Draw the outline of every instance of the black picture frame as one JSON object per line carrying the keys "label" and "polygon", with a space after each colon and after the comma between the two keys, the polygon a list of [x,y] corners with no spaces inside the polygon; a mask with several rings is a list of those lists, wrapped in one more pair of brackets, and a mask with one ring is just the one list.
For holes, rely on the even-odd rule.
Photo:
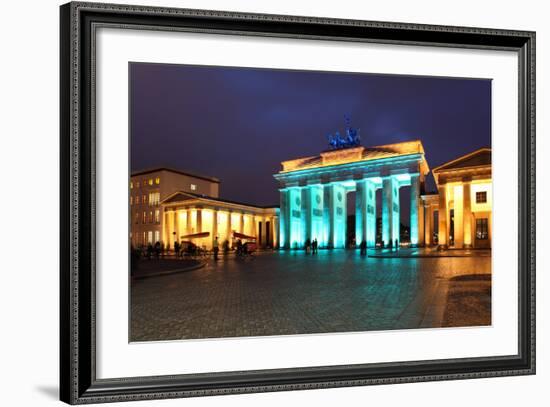
{"label": "black picture frame", "polygon": [[[120,5],[73,2],[60,6],[60,147],[61,151],[60,178],[61,183],[60,208],[60,397],[63,402],[74,404],[304,389],[531,374],[535,374],[535,32],[350,20]],[[519,305],[519,354],[504,356],[297,368],[219,373],[103,379],[96,379],[95,314],[95,144],[94,54],[93,39],[96,27],[107,25],[136,29],[170,30],[342,41],[350,41],[514,51],[519,55],[519,139],[518,193],[519,213],[518,291]]]}

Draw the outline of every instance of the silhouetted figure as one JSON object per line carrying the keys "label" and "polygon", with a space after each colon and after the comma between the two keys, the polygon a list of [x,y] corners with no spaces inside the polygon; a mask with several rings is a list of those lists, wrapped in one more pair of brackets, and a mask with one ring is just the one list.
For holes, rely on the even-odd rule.
{"label": "silhouetted figure", "polygon": [[177,241],[175,241],[174,244],[174,249],[176,259],[178,256],[179,258],[180,248],[180,243]]}
{"label": "silhouetted figure", "polygon": [[213,249],[214,259],[216,262],[218,259],[219,248],[218,243],[218,237],[215,238]]}
{"label": "silhouetted figure", "polygon": [[312,254],[317,254],[318,250],[318,242],[316,238],[315,238],[312,243]]}
{"label": "silhouetted figure", "polygon": [[399,248],[399,244],[397,239],[395,239],[395,250],[397,251]]}
{"label": "silhouetted figure", "polygon": [[308,254],[309,254],[309,252],[311,248],[311,242],[309,238],[307,240],[306,238],[305,247],[305,253]]}
{"label": "silhouetted figure", "polygon": [[148,243],[147,248],[147,257],[150,261],[151,260],[153,253],[153,247],[151,243]]}
{"label": "silhouetted figure", "polygon": [[243,245],[241,240],[239,239],[238,238],[236,245],[236,252],[237,256],[241,256],[243,253]]}
{"label": "silhouetted figure", "polygon": [[158,260],[160,258],[161,250],[161,245],[159,241],[157,241],[154,246],[154,254],[156,259]]}
{"label": "silhouetted figure", "polygon": [[363,239],[360,244],[360,254],[361,256],[365,256],[367,253],[367,245],[365,241]]}

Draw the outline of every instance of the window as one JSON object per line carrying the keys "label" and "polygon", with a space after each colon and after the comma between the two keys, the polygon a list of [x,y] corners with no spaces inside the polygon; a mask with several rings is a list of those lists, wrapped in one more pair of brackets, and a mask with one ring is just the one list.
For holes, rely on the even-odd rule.
{"label": "window", "polygon": [[147,203],[147,195],[143,195],[142,198],[142,203],[145,204]]}
{"label": "window", "polygon": [[153,184],[153,179],[152,178],[148,180],[148,183],[151,187]]}
{"label": "window", "polygon": [[135,223],[138,224],[139,222],[139,213],[136,213],[135,216]]}
{"label": "window", "polygon": [[154,232],[150,231],[148,233],[148,242],[149,244],[153,244],[153,233]]}
{"label": "window", "polygon": [[194,191],[197,189],[197,185],[195,184],[191,184],[190,187],[191,190]]}
{"label": "window", "polygon": [[138,205],[140,204],[140,198],[138,194],[135,198],[135,204]]}
{"label": "window", "polygon": [[156,185],[159,185],[160,183],[160,177],[156,177],[155,182]]}
{"label": "window", "polygon": [[149,223],[153,223],[153,213],[151,210],[149,213]]}
{"label": "window", "polygon": [[481,240],[487,240],[488,238],[488,219],[486,218],[479,218],[481,219],[476,219],[476,239]]}
{"label": "window", "polygon": [[133,189],[133,182],[130,182],[130,189]]}
{"label": "window", "polygon": [[158,210],[155,210],[155,223],[160,223],[160,210],[156,209]]}
{"label": "window", "polygon": [[487,201],[487,192],[485,191],[479,191],[477,192],[476,193],[476,203],[486,203]]}
{"label": "window", "polygon": [[140,183],[138,180],[136,183],[136,188],[140,188]]}
{"label": "window", "polygon": [[147,213],[145,212],[143,212],[142,223],[145,224],[147,220]]}
{"label": "window", "polygon": [[133,205],[133,196],[130,196],[130,205]]}
{"label": "window", "polygon": [[159,231],[155,231],[154,234],[154,239],[155,243],[158,242],[160,242],[160,233]]}
{"label": "window", "polygon": [[151,192],[153,193],[149,193],[149,206],[158,206],[160,203],[160,193],[158,192]]}

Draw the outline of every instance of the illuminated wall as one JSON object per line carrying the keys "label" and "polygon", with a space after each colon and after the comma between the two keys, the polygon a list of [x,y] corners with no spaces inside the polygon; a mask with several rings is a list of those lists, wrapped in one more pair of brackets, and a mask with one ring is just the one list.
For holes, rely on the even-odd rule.
{"label": "illuminated wall", "polygon": [[310,198],[311,206],[310,204],[311,227],[311,240],[317,239],[318,244],[322,246],[325,244],[324,236],[323,217],[323,187],[319,185],[309,187]]}
{"label": "illuminated wall", "polygon": [[332,242],[332,247],[337,248],[345,248],[346,238],[346,228],[347,224],[346,211],[346,190],[344,186],[340,184],[334,184],[332,190],[333,196],[332,200],[333,204],[333,212],[332,216],[334,220],[334,228]]}
{"label": "illuminated wall", "polygon": [[289,192],[289,197],[288,202],[290,217],[290,248],[300,248],[304,245],[302,230],[302,194],[300,188],[291,188]]}
{"label": "illuminated wall", "polygon": [[367,240],[367,208],[366,210],[367,202],[367,191],[366,180],[361,180],[356,182],[355,216],[355,235],[356,245],[360,245],[362,242]]}
{"label": "illuminated wall", "polygon": [[392,246],[394,246],[396,241],[399,245],[400,214],[399,197],[399,182],[394,176],[384,178],[383,183],[382,210],[382,239],[385,246],[389,246],[391,241]]}
{"label": "illuminated wall", "polygon": [[419,242],[419,217],[420,189],[419,176],[415,175],[410,178],[411,187],[410,190],[410,196],[411,200],[410,205],[410,244],[416,246]]}
{"label": "illuminated wall", "polygon": [[[489,182],[480,182],[476,183],[471,183],[471,208],[472,212],[484,212],[492,210],[492,184]],[[486,203],[476,203],[476,192],[486,192]]]}
{"label": "illuminated wall", "polygon": [[376,186],[374,182],[367,180],[366,185],[366,231],[367,247],[375,247],[376,239]]}
{"label": "illuminated wall", "polygon": [[217,227],[217,231],[218,239],[219,243],[223,243],[225,240],[230,241],[230,233],[228,221],[230,218],[230,214],[227,212],[218,212]]}

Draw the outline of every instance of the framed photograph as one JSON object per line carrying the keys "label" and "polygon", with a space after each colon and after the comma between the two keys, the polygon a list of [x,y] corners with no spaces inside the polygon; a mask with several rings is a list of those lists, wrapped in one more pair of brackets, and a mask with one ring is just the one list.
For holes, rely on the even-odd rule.
{"label": "framed photograph", "polygon": [[535,374],[535,32],[504,30],[72,2],[61,6],[61,273],[60,278],[61,400],[71,404],[105,402]]}

